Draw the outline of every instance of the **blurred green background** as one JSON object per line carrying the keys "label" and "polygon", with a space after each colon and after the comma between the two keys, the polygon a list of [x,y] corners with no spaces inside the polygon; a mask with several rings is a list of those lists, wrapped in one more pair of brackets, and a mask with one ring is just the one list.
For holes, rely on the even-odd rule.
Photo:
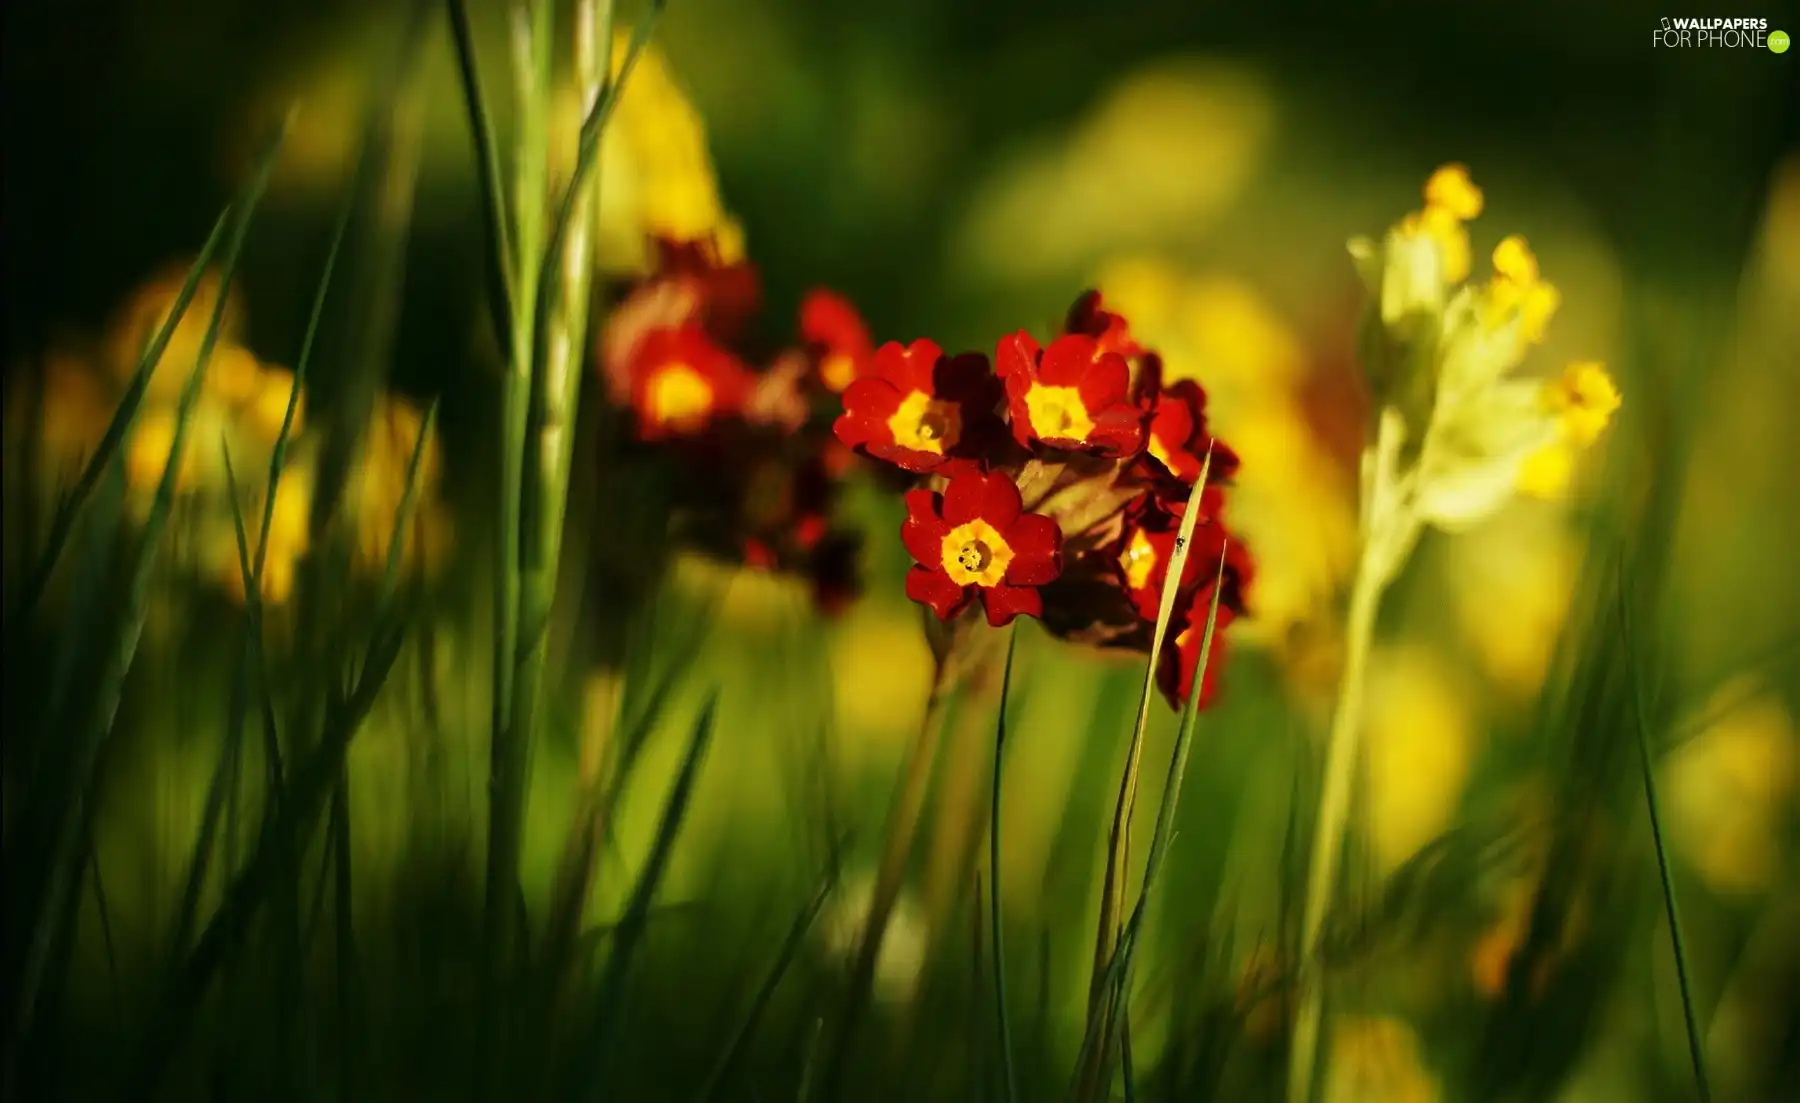
{"label": "blurred green background", "polygon": [[[1418,186],[1439,163],[1464,161],[1489,198],[1474,235],[1478,270],[1503,233],[1525,233],[1565,302],[1542,360],[1605,360],[1626,397],[1603,457],[1570,506],[1520,506],[1476,535],[1429,538],[1386,620],[1371,683],[1362,893],[1456,826],[1508,831],[1555,797],[1564,761],[1538,693],[1596,635],[1577,598],[1593,502],[1675,501],[1668,592],[1655,595],[1671,736],[1661,769],[1715,1098],[1760,1101],[1795,1081],[1796,879],[1800,440],[1786,422],[1800,402],[1800,60],[1762,50],[1654,49],[1658,13],[1627,3],[1256,5],[672,0],[656,41],[705,126],[723,204],[741,220],[778,338],[807,288],[830,286],[858,303],[877,338],[982,348],[1019,327],[1045,333],[1080,289],[1099,283],[1177,367],[1208,386],[1219,433],[1246,457],[1234,514],[1262,569],[1258,615],[1235,634],[1220,707],[1208,714],[1144,990],[1144,1064],[1164,1069],[1165,1098],[1271,1098],[1277,1034],[1244,991],[1285,923],[1286,839],[1307,812],[1338,669],[1336,604],[1354,553],[1353,475],[1367,407],[1352,355],[1363,294],[1342,245],[1418,206]],[[717,687],[721,728],[664,892],[647,959],[636,975],[621,1099],[688,1096],[723,1043],[787,925],[847,832],[846,883],[808,937],[806,984],[789,985],[726,1096],[790,1098],[873,860],[900,755],[923,715],[931,668],[917,609],[904,601],[893,495],[859,485],[846,508],[869,532],[864,599],[828,623],[783,579],[738,578],[698,656],[682,651],[683,612],[722,572],[684,560],[643,652],[686,668],[620,811],[590,918],[617,914],[646,853],[692,717]],[[239,270],[247,347],[268,363],[293,363],[365,110],[406,20],[398,2],[21,2],[6,10],[4,212],[8,390],[55,342],[104,332],[120,303],[158,271],[191,255],[248,171],[261,130],[296,99],[302,110]],[[221,1099],[275,1085],[348,1098],[413,1098],[461,1083],[440,1052],[468,1039],[487,725],[480,587],[453,568],[435,588],[434,633],[351,754],[361,980],[354,1017],[322,979],[285,1026],[208,1025],[203,1051],[233,1049]],[[1686,1046],[1641,798],[1616,823],[1628,921],[1604,983],[1563,971],[1605,998],[1578,1009],[1538,991],[1513,1008],[1504,975],[1531,876],[1472,874],[1405,953],[1359,957],[1345,987],[1343,1067],[1373,1070],[1334,1085],[1332,1099],[1692,1099]],[[1141,673],[1137,662],[1099,658],[1022,630],[1001,875],[1026,1098],[1050,1098],[1077,1046],[1105,832]],[[148,636],[93,831],[110,890],[105,939],[87,903],[65,1044],[112,1045],[157,1011],[153,996],[104,994],[118,973],[144,990],[160,961],[217,742],[231,643],[204,645],[219,596],[174,591],[168,630]],[[437,398],[454,563],[479,562],[493,408],[475,174],[444,23],[433,18],[423,146],[389,386],[419,403]],[[953,714],[919,857],[882,970],[888,1055],[872,1054],[860,1098],[977,1099],[992,1072],[987,1007],[971,988],[971,889],[985,826],[993,687]],[[548,892],[573,805],[585,716],[607,681],[565,670],[535,767],[526,886],[530,912]],[[1488,1090],[1472,1040],[1503,1005],[1572,1045],[1544,1080]],[[504,13],[473,3],[491,94],[504,97]],[[1235,1079],[1207,1080],[1207,1046],[1229,1034]],[[1173,724],[1160,703],[1148,757],[1158,780]],[[1678,480],[1650,481],[1658,452],[1680,447]],[[1800,10],[1769,7],[1770,26],[1800,30]]]}

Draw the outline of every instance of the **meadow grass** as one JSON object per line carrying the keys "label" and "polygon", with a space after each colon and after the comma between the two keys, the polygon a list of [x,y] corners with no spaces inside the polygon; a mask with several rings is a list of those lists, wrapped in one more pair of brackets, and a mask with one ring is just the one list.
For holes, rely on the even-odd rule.
{"label": "meadow grass", "polygon": [[[1177,716],[1157,705],[1156,680],[1214,456],[1208,450],[1168,568],[1149,656],[1091,661],[1032,625],[927,624],[918,714],[885,718],[911,742],[846,769],[839,720],[828,630],[792,588],[667,554],[666,491],[621,448],[584,475],[577,438],[616,444],[583,362],[609,303],[592,264],[603,134],[662,5],[640,15],[622,65],[612,65],[612,0],[524,3],[515,14],[511,133],[497,126],[467,0],[418,5],[370,118],[311,304],[290,394],[260,487],[243,483],[229,444],[190,437],[227,304],[221,292],[178,397],[174,436],[145,519],[124,518],[124,460],[151,377],[210,269],[228,286],[281,146],[280,133],[204,244],[98,444],[40,533],[7,555],[6,681],[38,690],[8,703],[5,1092],[9,1098],[1095,1100],[1718,1098],[1705,1040],[1720,985],[1702,979],[1656,779],[1694,711],[1677,683],[1669,600],[1686,397],[1644,389],[1642,407],[1669,420],[1630,440],[1587,527],[1588,557],[1551,677],[1518,739],[1493,742],[1487,787],[1464,800],[1455,823],[1385,876],[1365,872],[1357,700],[1387,583],[1355,588],[1345,698],[1328,758],[1280,705],[1280,672],[1257,658],[1232,662],[1233,700],[1201,717],[1197,689]],[[481,190],[486,296],[495,342],[490,495],[464,512],[455,568],[429,578],[415,560],[435,402],[411,439],[377,577],[357,579],[352,491],[391,361],[418,161],[418,40],[442,16],[451,31]],[[242,606],[209,604],[169,568],[182,463],[219,446]],[[266,601],[277,500],[298,430],[301,385],[321,377],[322,455],[295,604],[277,612]],[[1327,1043],[1338,1017],[1376,1017],[1416,1003],[1431,1067],[1376,1045],[1372,1080],[1331,1079],[1358,1058]],[[1497,992],[1478,999],[1457,978],[1502,885],[1527,884],[1529,904]],[[583,106],[572,173],[552,174],[553,86],[565,45]],[[624,583],[586,565],[608,541],[650,563]],[[1675,967],[1679,1046],[1657,1014],[1656,961]],[[1226,563],[1220,560],[1199,648],[1198,687],[1213,656]],[[1621,1095],[1573,1094],[1581,1076],[1610,1059]],[[1531,817],[1507,794],[1529,780],[1548,790],[1548,813]],[[191,766],[174,782],[143,764],[169,747]],[[892,547],[868,554],[870,578],[896,579]],[[1055,752],[1072,780],[1058,791],[1044,762]],[[875,532],[892,536],[892,503],[877,501]],[[1741,1099],[1777,1082],[1739,1076]]]}

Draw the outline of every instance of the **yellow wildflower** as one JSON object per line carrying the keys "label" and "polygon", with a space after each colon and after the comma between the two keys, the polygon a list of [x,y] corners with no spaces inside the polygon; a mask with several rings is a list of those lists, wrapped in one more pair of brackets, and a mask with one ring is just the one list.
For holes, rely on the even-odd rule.
{"label": "yellow wildflower", "polygon": [[1537,262],[1522,238],[1505,239],[1494,252],[1495,276],[1485,287],[1465,287],[1445,306],[1441,321],[1435,399],[1425,429],[1418,466],[1417,508],[1422,519],[1450,532],[1467,527],[1493,514],[1516,490],[1550,496],[1566,487],[1576,450],[1593,444],[1619,403],[1618,392],[1599,364],[1586,362],[1570,366],[1561,377],[1541,383],[1511,377],[1531,346],[1540,340],[1558,301],[1554,288],[1540,279]]}
{"label": "yellow wildflower", "polygon": [[[371,417],[363,458],[352,486],[360,564],[377,578],[386,567],[392,535],[405,496],[412,453],[424,423],[420,409],[398,397],[382,397]],[[427,571],[435,569],[448,545],[448,518],[436,496],[440,459],[437,439],[429,436],[421,455],[412,524],[405,534],[400,558],[404,570],[422,563]]]}
{"label": "yellow wildflower", "polygon": [[1446,562],[1451,609],[1460,630],[1492,680],[1506,692],[1521,699],[1537,692],[1542,684],[1573,598],[1581,551],[1558,509],[1536,503],[1521,503],[1500,516],[1480,534],[1451,537]]}
{"label": "yellow wildflower", "polygon": [[[121,386],[130,380],[146,348],[172,312],[191,265],[185,262],[165,269],[131,294],[112,322],[106,346],[108,371]],[[179,394],[195,365],[221,291],[219,274],[209,270],[202,278],[176,326],[152,374],[149,396],[167,400]],[[234,295],[228,295],[208,375],[219,369],[219,351],[234,346],[244,324],[242,307]]]}
{"label": "yellow wildflower", "polygon": [[[90,357],[80,350],[64,348],[52,351],[43,363],[41,379],[33,383],[20,378],[6,401],[6,426],[9,439],[15,434],[38,433],[35,444],[47,468],[43,473],[54,479],[71,479],[104,435],[116,407],[116,396],[95,371]],[[36,385],[43,389],[35,399],[25,388]],[[34,414],[38,418],[35,426],[29,423]]]}
{"label": "yellow wildflower", "polygon": [[1720,689],[1701,714],[1717,719],[1671,755],[1667,763],[1666,801],[1674,844],[1695,867],[1709,887],[1719,893],[1750,894],[1769,888],[1783,867],[1782,826],[1800,780],[1800,753],[1793,719],[1778,694],[1742,680]]}
{"label": "yellow wildflower", "polygon": [[1177,58],[1130,75],[1107,92],[1065,138],[1023,147],[979,187],[957,240],[957,267],[1006,280],[1031,279],[1080,271],[1110,251],[1123,248],[1164,248],[1203,240],[1250,190],[1262,171],[1277,123],[1273,95],[1261,75],[1235,67]]}
{"label": "yellow wildflower", "polygon": [[[268,606],[284,605],[292,595],[299,562],[309,548],[312,495],[311,473],[303,467],[295,466],[283,472],[276,491],[263,567],[261,600]],[[226,592],[241,604],[245,595],[242,567],[235,555],[235,528],[231,536],[233,551],[228,564],[221,568]],[[246,534],[250,542],[253,565],[255,561],[255,539],[260,528],[263,505],[259,502],[245,514]]]}
{"label": "yellow wildflower", "polygon": [[1301,391],[1310,375],[1306,348],[1289,323],[1253,287],[1230,277],[1188,273],[1152,255],[1125,256],[1102,266],[1095,281],[1109,306],[1128,317],[1134,335],[1161,354],[1167,379],[1198,378],[1207,390],[1207,419],[1243,460],[1232,498],[1232,525],[1257,552],[1258,572],[1254,610],[1243,638],[1284,649],[1300,626],[1330,608],[1354,555],[1355,517],[1349,478],[1330,454],[1304,408]]}
{"label": "yellow wildflower", "polygon": [[1425,207],[1402,218],[1379,246],[1368,238],[1355,238],[1348,246],[1371,293],[1378,299],[1381,322],[1388,327],[1412,327],[1442,311],[1449,289],[1469,277],[1471,254],[1465,222],[1480,215],[1484,198],[1461,164],[1443,165],[1429,178],[1423,190]]}
{"label": "yellow wildflower", "polygon": [[[726,209],[720,195],[703,122],[660,51],[648,46],[641,52],[602,136],[600,158],[604,174],[596,236],[597,260],[604,271],[627,273],[645,272],[654,260],[649,238],[660,237],[680,241],[712,239],[724,263],[743,259],[743,231]],[[557,93],[554,155],[557,179],[566,180],[572,171],[583,110],[580,89],[568,83]],[[623,63],[632,34],[622,29],[615,36],[613,58],[615,69]]]}
{"label": "yellow wildflower", "polygon": [[[159,484],[171,456],[177,427],[175,412],[170,409],[143,409],[137,417],[125,458],[125,466],[129,486],[141,491],[153,491]],[[192,446],[193,436],[190,429],[176,483],[177,492],[191,491],[197,487],[195,455]]]}
{"label": "yellow wildflower", "polygon": [[1483,192],[1473,184],[1465,165],[1454,163],[1439,167],[1428,180],[1422,192],[1428,207],[1442,210],[1460,221],[1471,221],[1481,214],[1484,203]]}
{"label": "yellow wildflower", "polygon": [[1440,1085],[1424,1064],[1422,1049],[1416,1033],[1409,1024],[1392,1017],[1361,1017],[1338,1020],[1333,1033],[1323,1096],[1325,1103],[1435,1103],[1441,1096]]}
{"label": "yellow wildflower", "polygon": [[1455,812],[1472,764],[1474,748],[1474,718],[1464,694],[1442,662],[1422,647],[1407,647],[1376,655],[1371,662],[1367,743],[1367,761],[1372,841],[1378,868],[1385,877],[1443,829]]}
{"label": "yellow wildflower", "polygon": [[[281,367],[263,367],[259,374],[255,392],[248,400],[241,412],[240,417],[246,429],[260,441],[271,447],[279,436],[295,386],[294,374]],[[303,391],[294,409],[294,420],[290,430],[290,439],[298,435],[304,426],[305,396]]]}

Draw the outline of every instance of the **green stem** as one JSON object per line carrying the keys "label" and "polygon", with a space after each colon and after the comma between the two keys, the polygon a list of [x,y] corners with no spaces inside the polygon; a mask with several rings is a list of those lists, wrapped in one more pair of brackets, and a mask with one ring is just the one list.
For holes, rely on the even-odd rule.
{"label": "green stem", "polygon": [[[1357,765],[1360,759],[1360,739],[1367,661],[1386,575],[1376,557],[1365,550],[1352,591],[1346,630],[1346,660],[1329,736],[1324,781],[1312,845],[1302,930],[1302,953],[1310,955],[1319,938],[1335,890]],[[1311,1096],[1323,1009],[1323,982],[1317,971],[1309,966],[1301,969],[1302,993],[1290,1057],[1288,1103],[1305,1103]]]}
{"label": "green stem", "polygon": [[889,815],[884,848],[851,973],[848,997],[825,1076],[825,1100],[835,1099],[840,1091],[862,1015],[870,997],[886,930],[901,893],[927,797],[942,730],[941,713],[953,681],[957,643],[966,638],[970,623],[966,620],[952,628],[951,642],[940,652],[924,717],[911,745]]}

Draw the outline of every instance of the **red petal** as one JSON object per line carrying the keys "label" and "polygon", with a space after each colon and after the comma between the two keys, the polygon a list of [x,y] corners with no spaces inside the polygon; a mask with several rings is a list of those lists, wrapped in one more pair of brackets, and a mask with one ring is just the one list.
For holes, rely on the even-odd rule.
{"label": "red petal", "polygon": [[1109,455],[1122,456],[1134,455],[1143,449],[1145,438],[1142,422],[1137,413],[1127,406],[1117,406],[1095,419],[1095,428],[1089,434],[1088,443],[1097,446]]}
{"label": "red petal", "polygon": [[[1037,378],[1045,385],[1061,387],[1080,387],[1098,359],[1098,343],[1092,338],[1078,333],[1057,338],[1045,349],[1038,367]],[[1090,404],[1090,411],[1101,408]],[[1118,364],[1123,368],[1123,361],[1119,359]]]}
{"label": "red petal", "polygon": [[859,357],[868,354],[871,342],[866,326],[854,306],[844,297],[828,290],[816,289],[805,295],[800,308],[800,331],[802,339]]}
{"label": "red petal", "polygon": [[1023,506],[1019,491],[1009,476],[1001,472],[986,473],[962,475],[953,480],[945,493],[944,520],[952,526],[979,519],[985,520],[1003,535],[1018,518]]}
{"label": "red petal", "polygon": [[1008,392],[1013,394],[1010,380],[1015,376],[1027,379],[1033,376],[1041,356],[1041,347],[1029,333],[1023,330],[1000,340],[996,347],[995,368],[998,375],[1009,380]]}
{"label": "red petal", "polygon": [[909,599],[930,607],[941,620],[950,620],[965,608],[972,596],[968,588],[959,587],[940,570],[934,571],[922,566],[910,569],[905,582],[905,589]]}
{"label": "red petal", "polygon": [[901,373],[906,391],[923,391],[927,393],[935,393],[936,376],[940,362],[944,359],[943,349],[936,343],[928,339],[919,339],[906,347],[902,359]]}
{"label": "red petal", "polygon": [[1090,411],[1096,413],[1127,402],[1130,383],[1130,369],[1125,360],[1116,354],[1107,353],[1099,356],[1096,362],[1091,363],[1080,378],[1079,394],[1084,405]]}
{"label": "red petal", "polygon": [[941,568],[942,544],[949,528],[939,514],[939,495],[927,489],[916,489],[907,492],[904,498],[908,516],[901,526],[901,537],[903,544],[916,561],[933,569]]}
{"label": "red petal", "polygon": [[885,421],[896,413],[908,394],[885,379],[865,378],[853,382],[843,393],[844,409],[854,415]]}
{"label": "red petal", "polygon": [[1005,536],[1015,555],[1005,577],[1006,584],[1017,586],[1041,586],[1053,581],[1062,574],[1061,552],[1062,534],[1056,523],[1048,517],[1036,514],[1028,514],[1019,518]]}
{"label": "red petal", "polygon": [[1019,615],[1042,617],[1042,599],[1038,589],[1027,587],[1001,586],[981,590],[981,596],[988,621],[992,627],[1004,627]]}

